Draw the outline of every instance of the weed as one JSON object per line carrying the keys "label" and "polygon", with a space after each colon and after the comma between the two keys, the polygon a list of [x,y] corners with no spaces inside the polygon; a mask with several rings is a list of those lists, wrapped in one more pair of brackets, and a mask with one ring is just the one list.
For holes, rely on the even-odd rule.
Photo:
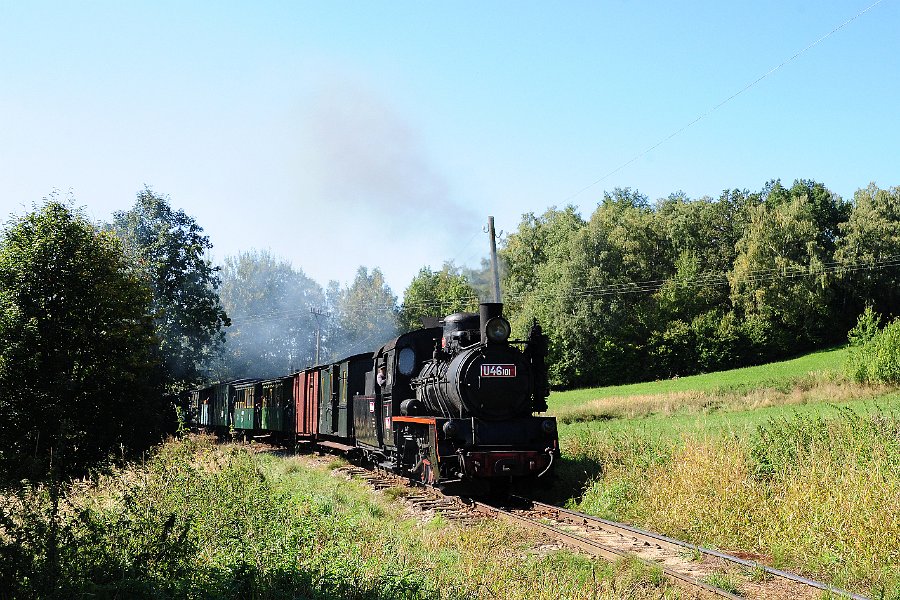
{"label": "weed", "polygon": [[758,583],[764,582],[769,580],[770,576],[765,569],[760,564],[746,570],[745,577],[746,575],[747,579],[753,582]]}
{"label": "weed", "polygon": [[334,470],[348,465],[349,463],[344,459],[339,457],[335,457],[327,463],[326,467],[330,470]]}
{"label": "weed", "polygon": [[699,562],[703,560],[704,555],[702,551],[698,548],[694,547],[686,550],[679,553],[679,556],[684,559],[694,562]]}
{"label": "weed", "polygon": [[394,486],[389,488],[384,489],[382,493],[390,500],[395,500],[399,498],[403,498],[407,497],[410,493],[410,489],[402,486]]}
{"label": "weed", "polygon": [[599,476],[590,482],[575,508],[635,524],[693,542],[769,555],[776,566],[812,574],[823,580],[840,580],[863,591],[892,587],[900,559],[900,524],[894,516],[900,513],[900,417],[871,407],[867,413],[836,407],[830,416],[803,414],[778,417],[763,425],[751,438],[686,436],[677,442],[624,443],[611,450],[602,444],[564,441],[563,447],[580,451],[584,461],[590,453],[604,466]]}
{"label": "weed", "polygon": [[[390,598],[571,598],[666,597],[669,588],[646,577],[631,587],[622,587],[620,571],[595,574],[593,561],[564,551],[528,552],[539,544],[537,537],[503,523],[487,521],[468,528],[455,527],[439,515],[426,524],[404,516],[403,510],[360,483],[331,477],[329,471],[306,468],[297,459],[254,454],[242,446],[216,446],[208,439],[189,437],[162,445],[144,464],[68,488],[54,518],[47,491],[39,488],[0,495],[0,597],[26,598],[190,598],[213,600],[236,597],[383,600]],[[57,561],[48,561],[48,531],[56,517],[58,526]]]}
{"label": "weed", "polygon": [[718,588],[729,593],[737,595],[741,595],[739,584],[739,579],[734,575],[719,571],[715,571],[707,576],[703,581],[708,584]]}

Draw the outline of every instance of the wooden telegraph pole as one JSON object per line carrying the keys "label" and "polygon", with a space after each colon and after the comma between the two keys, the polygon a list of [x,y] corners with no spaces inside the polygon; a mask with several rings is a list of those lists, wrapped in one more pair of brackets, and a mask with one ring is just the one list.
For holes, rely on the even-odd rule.
{"label": "wooden telegraph pole", "polygon": [[491,265],[492,269],[494,302],[498,304],[501,300],[498,261],[496,247],[496,238],[493,215],[488,217],[488,231],[490,239],[490,247]]}

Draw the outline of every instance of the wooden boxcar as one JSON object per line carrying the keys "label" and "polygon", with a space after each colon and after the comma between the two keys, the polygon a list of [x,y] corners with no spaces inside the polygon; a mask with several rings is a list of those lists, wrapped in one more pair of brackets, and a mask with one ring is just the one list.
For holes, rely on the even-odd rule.
{"label": "wooden boxcar", "polygon": [[226,430],[231,427],[232,423],[233,400],[232,393],[233,385],[229,382],[223,382],[212,387],[211,398],[212,407],[209,426],[217,430]]}
{"label": "wooden boxcar", "polygon": [[295,428],[297,442],[314,440],[318,433],[319,370],[310,367],[293,375],[293,396],[295,404],[294,414],[296,419]]}
{"label": "wooden boxcar", "polygon": [[319,391],[318,404],[319,412],[318,437],[323,438],[331,438],[337,436],[337,427],[338,413],[337,408],[336,395],[333,388],[335,365],[328,365],[317,367],[319,380]]}
{"label": "wooden boxcar", "polygon": [[280,439],[286,439],[294,430],[295,423],[294,416],[294,388],[293,381],[294,377],[290,376],[263,381],[261,385],[262,391],[261,404],[260,429],[271,432]]}
{"label": "wooden boxcar", "polygon": [[366,373],[372,371],[372,353],[363,353],[345,359],[336,365],[336,369],[338,380],[336,397],[338,414],[336,434],[342,438],[350,439],[354,438],[353,408],[353,396],[365,394]]}
{"label": "wooden boxcar", "polygon": [[212,427],[214,407],[214,387],[208,387],[196,391],[196,400],[198,404],[197,413],[198,423],[202,428]]}
{"label": "wooden boxcar", "polygon": [[197,389],[195,390],[191,390],[186,393],[187,400],[185,406],[185,412],[184,417],[186,426],[190,428],[200,427],[201,423],[201,409],[202,403],[200,399],[201,390]]}

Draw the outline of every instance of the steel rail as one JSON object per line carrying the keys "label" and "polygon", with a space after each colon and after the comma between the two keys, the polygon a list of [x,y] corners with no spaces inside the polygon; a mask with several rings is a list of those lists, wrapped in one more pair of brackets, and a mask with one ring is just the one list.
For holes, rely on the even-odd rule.
{"label": "steel rail", "polygon": [[594,556],[614,561],[626,558],[635,559],[648,566],[661,571],[663,575],[673,583],[682,588],[686,586],[704,598],[726,598],[730,600],[745,600],[740,597],[684,574],[680,573],[660,564],[634,555],[623,550],[609,547],[588,538],[542,523],[538,520],[521,515],[516,514],[505,509],[480,502],[474,501],[472,505],[475,510],[486,514],[498,516],[510,522],[543,532],[578,548]]}
{"label": "steel rail", "polygon": [[644,542],[661,546],[667,546],[671,549],[690,550],[733,563],[751,569],[760,570],[771,576],[821,590],[850,600],[870,600],[869,598],[792,573],[770,567],[756,561],[747,560],[712,549],[679,540],[632,526],[581,513],[553,505],[527,500],[533,508],[547,512],[554,512],[559,516],[570,522],[585,525],[592,524],[609,532],[621,534],[625,532],[631,536]]}
{"label": "steel rail", "polygon": [[[634,559],[659,571],[676,586],[690,589],[705,598],[726,598],[730,600],[744,600],[743,598],[651,560],[638,556],[624,549],[614,548],[592,539],[540,521],[539,518],[517,514],[505,508],[473,500],[463,503],[459,497],[447,495],[437,488],[420,483],[398,475],[380,467],[368,468],[352,465],[338,470],[346,470],[353,475],[361,475],[374,485],[379,478],[379,483],[404,483],[442,500],[465,505],[479,513],[496,516],[556,538],[591,555],[609,560]],[[573,525],[590,527],[674,552],[692,551],[749,569],[763,572],[772,577],[852,600],[870,600],[869,598],[792,573],[770,567],[756,561],[748,560],[625,524],[521,497],[513,496],[525,509],[556,515],[556,520]],[[449,506],[440,506],[440,502],[432,507],[440,512],[448,510]],[[417,503],[423,505],[434,503],[427,501]]]}

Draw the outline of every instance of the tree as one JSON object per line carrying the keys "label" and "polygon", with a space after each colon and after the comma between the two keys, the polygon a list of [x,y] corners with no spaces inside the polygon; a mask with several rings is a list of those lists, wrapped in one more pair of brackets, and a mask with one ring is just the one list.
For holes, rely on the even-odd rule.
{"label": "tree", "polygon": [[547,265],[558,261],[560,253],[565,253],[570,238],[586,224],[574,206],[570,205],[560,211],[553,206],[538,218],[533,212],[524,214],[516,232],[507,237],[499,251],[501,262],[506,265],[506,272],[503,280],[505,295],[510,298],[510,310],[513,312],[528,301],[531,294],[537,290],[541,281],[540,271]]}
{"label": "tree", "polygon": [[167,374],[167,389],[174,391],[195,385],[203,381],[212,363],[220,353],[224,338],[224,327],[229,326],[229,320],[222,306],[217,292],[220,282],[218,270],[205,255],[213,246],[197,222],[181,210],[172,210],[168,199],[146,187],[138,193],[136,203],[130,211],[116,213],[111,228],[135,255],[152,290],[153,312],[163,364]]}
{"label": "tree", "polygon": [[804,195],[773,207],[761,205],[752,210],[750,227],[738,244],[738,254],[729,277],[733,302],[755,334],[755,342],[779,355],[794,352],[823,340],[830,300],[829,280],[823,266],[829,257],[819,242],[819,230],[814,219],[814,207]]}
{"label": "tree", "polygon": [[[646,342],[656,323],[655,299],[638,284],[642,282],[663,280],[672,273],[672,257],[666,238],[658,229],[655,215],[643,195],[628,189],[615,189],[612,194],[607,193],[583,229],[572,238],[569,263],[557,278],[561,285],[556,308],[559,318],[556,328],[563,337],[561,344],[571,356],[566,369],[559,371],[558,378],[572,377],[570,384],[617,383],[641,378],[647,374]],[[551,358],[554,345],[551,337]]]}
{"label": "tree", "polygon": [[831,191],[823,184],[810,180],[797,179],[790,189],[784,188],[778,180],[768,182],[761,193],[765,203],[770,209],[789,203],[798,198],[805,197],[809,207],[809,214],[817,229],[817,242],[829,255],[834,252],[837,241],[840,236],[840,227],[849,217],[851,205],[843,201],[840,196]]}
{"label": "tree", "polygon": [[325,295],[321,287],[300,270],[296,270],[286,261],[273,256],[269,252],[253,250],[227,259],[222,272],[221,298],[225,308],[233,320],[233,325],[227,331],[222,378],[257,377],[272,377],[315,363],[317,317],[311,311],[325,307]]}
{"label": "tree", "polygon": [[332,317],[335,327],[329,339],[329,355],[333,357],[345,356],[372,350],[395,336],[398,331],[398,317],[397,298],[386,283],[380,269],[374,268],[370,273],[366,267],[360,266],[351,285],[341,289],[335,284],[330,285],[329,297],[332,308]]}
{"label": "tree", "polygon": [[403,302],[399,314],[400,327],[407,331],[421,327],[423,317],[442,317],[454,312],[467,311],[478,311],[478,293],[469,283],[468,279],[450,264],[445,263],[442,269],[436,272],[427,267],[421,269],[404,292]]}
{"label": "tree", "polygon": [[841,282],[848,297],[842,313],[854,318],[870,302],[878,312],[893,315],[900,315],[900,268],[897,264],[900,253],[900,186],[882,190],[873,183],[855,193],[853,207],[848,221],[841,225],[842,236],[837,246],[835,261],[845,268],[840,272]]}
{"label": "tree", "polygon": [[80,214],[52,199],[35,212],[9,222],[0,239],[0,390],[0,464],[6,478],[40,478],[52,471],[57,479],[78,475],[116,451],[142,449],[158,439],[167,407],[163,400],[154,350],[157,343],[149,314],[152,295],[137,271],[127,262],[120,242],[111,233],[98,231]]}

